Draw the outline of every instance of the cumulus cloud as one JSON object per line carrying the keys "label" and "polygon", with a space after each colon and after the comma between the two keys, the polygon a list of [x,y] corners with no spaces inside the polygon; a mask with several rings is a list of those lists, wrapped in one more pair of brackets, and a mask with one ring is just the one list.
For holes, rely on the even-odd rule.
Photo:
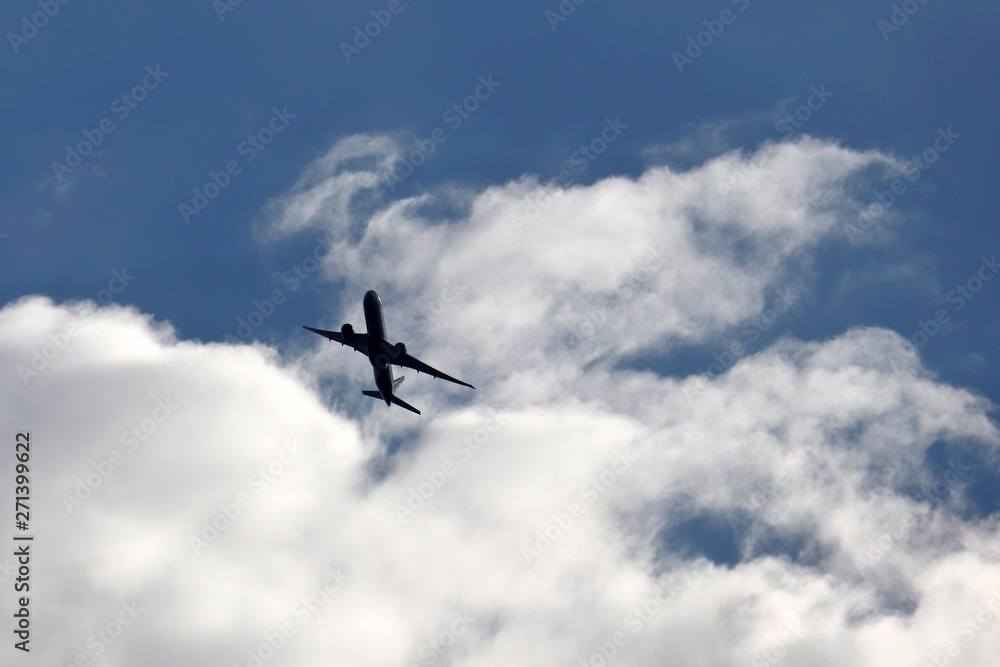
{"label": "cumulus cloud", "polygon": [[258,230],[269,243],[310,228],[323,230],[331,239],[324,272],[343,285],[344,312],[330,313],[328,325],[359,319],[359,296],[370,287],[382,294],[390,336],[406,341],[413,354],[480,387],[475,393],[418,376],[404,385],[406,399],[426,410],[423,419],[364,399],[330,408],[330,390],[358,393],[345,378],[367,371],[361,358],[322,340],[298,358],[283,357],[263,345],[202,344],[177,339],[169,325],[132,309],[27,297],[0,310],[0,354],[9,373],[0,410],[11,430],[32,430],[36,545],[36,651],[51,664],[68,664],[79,654],[111,664],[581,665],[713,665],[922,664],[957,651],[967,664],[987,664],[1000,645],[995,626],[1000,594],[995,516],[969,511],[971,481],[995,474],[998,434],[985,399],[935,379],[905,340],[891,331],[863,327],[814,343],[788,339],[685,378],[621,363],[630,354],[658,355],[711,341],[811,285],[809,256],[861,208],[851,195],[857,182],[895,159],[805,137],[755,155],[728,153],[685,172],[656,167],[639,176],[568,187],[527,178],[459,196],[461,213],[442,219],[433,203],[453,190],[390,202],[381,191],[404,149],[392,138],[350,138],[306,169],[300,182],[265,208]]}
{"label": "cumulus cloud", "polygon": [[[580,363],[611,353],[630,352],[647,345],[700,341],[761,311],[782,287],[798,286],[799,278],[787,270],[860,207],[851,195],[854,183],[873,167],[893,167],[894,159],[875,152],[860,153],[826,142],[806,138],[761,152],[762,159],[731,152],[688,172],[676,173],[665,167],[650,170],[637,179],[609,178],[586,187],[565,188],[529,177],[476,194],[462,224],[447,224],[424,212],[433,194],[392,202],[360,221],[349,213],[351,201],[387,179],[399,147],[368,144],[372,161],[387,166],[381,177],[370,173],[364,186],[344,187],[350,176],[331,176],[331,184],[272,202],[266,227],[274,233],[316,224],[328,230],[335,244],[326,260],[328,270],[348,283],[345,296],[376,285],[394,305],[401,321],[423,323],[430,334],[441,335],[446,330],[463,339],[482,343],[468,348],[479,358],[489,337],[499,337],[516,348],[503,361],[537,368],[538,356],[560,346],[576,351]],[[307,207],[314,190],[337,191],[337,201],[319,211]],[[335,169],[338,147],[307,170]],[[742,187],[727,186],[735,173],[741,176]],[[462,287],[460,294],[449,294],[449,285]]]}

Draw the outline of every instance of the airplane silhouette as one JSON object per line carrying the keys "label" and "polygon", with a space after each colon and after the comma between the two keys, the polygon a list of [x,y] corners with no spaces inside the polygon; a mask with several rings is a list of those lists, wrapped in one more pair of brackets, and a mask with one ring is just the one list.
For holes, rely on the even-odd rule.
{"label": "airplane silhouette", "polygon": [[452,377],[433,368],[408,354],[404,343],[398,342],[394,345],[389,343],[385,335],[385,325],[381,301],[374,290],[370,290],[364,295],[363,306],[368,333],[356,333],[350,323],[343,324],[339,332],[323,330],[305,326],[303,328],[350,347],[367,356],[372,366],[377,390],[362,390],[363,395],[384,400],[387,405],[396,404],[419,415],[420,411],[397,397],[394,393],[403,381],[404,377],[393,379],[391,365],[404,367],[461,385],[475,389],[472,385]]}

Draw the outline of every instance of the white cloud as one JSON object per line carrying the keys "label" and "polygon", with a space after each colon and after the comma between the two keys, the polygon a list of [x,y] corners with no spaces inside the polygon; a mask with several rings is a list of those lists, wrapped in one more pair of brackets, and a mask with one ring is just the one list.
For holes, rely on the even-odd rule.
{"label": "white cloud", "polygon": [[[685,173],[653,168],[638,179],[616,178],[566,190],[528,178],[472,194],[467,214],[449,222],[427,218],[420,199],[372,205],[399,148],[391,139],[364,136],[337,146],[269,207],[259,229],[267,239],[319,227],[334,241],[324,269],[347,283],[343,295],[354,318],[362,291],[374,286],[383,296],[390,335],[407,341],[413,354],[478,386],[476,393],[415,375],[404,387],[405,398],[426,411],[421,418],[371,402],[361,414],[334,414],[320,400],[315,375],[344,377],[349,352],[322,342],[300,359],[282,359],[270,348],[177,341],[170,327],[131,309],[25,298],[0,310],[0,355],[9,374],[0,409],[9,431],[32,430],[35,654],[50,664],[69,664],[78,653],[97,658],[87,636],[112,624],[123,603],[135,599],[143,610],[101,657],[108,664],[242,664],[280,644],[266,665],[445,665],[578,664],[614,647],[616,665],[725,664],[918,664],[955,641],[966,664],[988,665],[1000,646],[996,617],[968,638],[960,619],[985,607],[999,581],[994,517],[963,518],[963,487],[976,475],[993,472],[998,435],[986,401],[927,373],[899,335],[880,329],[855,329],[822,342],[780,341],[718,373],[681,378],[616,366],[623,357],[715,340],[767,307],[782,289],[804,292],[811,282],[792,270],[858,209],[850,194],[854,178],[893,159],[808,138],[784,145],[760,161],[731,152]],[[925,499],[912,493],[933,483],[923,460],[935,442],[959,448],[978,442],[979,458],[958,458],[958,475]],[[383,478],[370,473],[390,439],[406,441]],[[737,171],[752,171],[751,186],[720,197],[716,184]],[[95,487],[80,505],[65,501],[89,477]],[[17,367],[30,367],[36,351],[46,363],[23,382]],[[703,557],[721,549],[736,553],[732,564]],[[516,228],[532,204],[539,208],[531,224]]]}
{"label": "white cloud", "polygon": [[[527,178],[478,193],[463,224],[444,223],[420,215],[424,197],[400,201],[379,210],[362,227],[348,211],[350,199],[385,179],[369,174],[363,186],[345,188],[343,174],[330,180],[339,196],[323,217],[296,214],[313,198],[311,194],[279,198],[269,208],[274,233],[324,223],[335,241],[326,268],[348,283],[344,296],[375,286],[392,305],[397,322],[428,320],[429,333],[477,341],[474,354],[480,359],[488,337],[501,337],[518,352],[501,361],[534,367],[561,342],[575,348],[582,337],[587,339],[581,362],[613,352],[629,352],[648,345],[702,340],[757,314],[778,289],[800,283],[786,268],[858,209],[849,194],[852,181],[871,166],[895,164],[891,158],[874,152],[860,153],[806,137],[770,153],[758,164],[733,151],[689,172],[675,173],[666,168],[651,169],[639,179],[611,178],[590,186],[563,189]],[[458,308],[441,318],[426,312],[449,280],[467,285]],[[748,186],[720,196],[717,185],[739,169],[749,173]],[[367,144],[381,165],[390,165],[398,147]],[[334,171],[342,149],[336,148],[318,162]]]}

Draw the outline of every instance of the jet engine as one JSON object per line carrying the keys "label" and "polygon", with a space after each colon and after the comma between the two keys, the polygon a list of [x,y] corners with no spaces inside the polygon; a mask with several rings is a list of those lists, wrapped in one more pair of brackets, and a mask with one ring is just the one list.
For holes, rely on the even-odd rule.
{"label": "jet engine", "polygon": [[341,328],[341,334],[345,340],[349,340],[353,337],[355,332],[352,325],[348,323],[344,323]]}
{"label": "jet engine", "polygon": [[397,342],[393,347],[393,351],[396,358],[400,358],[406,355],[407,351],[405,344],[402,342]]}

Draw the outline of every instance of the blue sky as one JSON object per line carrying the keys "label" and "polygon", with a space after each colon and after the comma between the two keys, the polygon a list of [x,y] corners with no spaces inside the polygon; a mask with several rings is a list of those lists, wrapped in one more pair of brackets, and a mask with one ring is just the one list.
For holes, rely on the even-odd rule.
{"label": "blue sky", "polygon": [[[876,664],[879,652],[907,646],[914,662],[934,653],[949,637],[921,631],[980,604],[971,581],[1000,579],[995,563],[997,348],[1000,290],[991,259],[1000,253],[996,171],[1000,6],[963,1],[798,3],[546,1],[535,3],[388,2],[96,3],[18,0],[3,7],[0,193],[0,332],[12,429],[34,428],[41,437],[74,434],[77,450],[65,443],[42,494],[83,560],[50,554],[67,623],[78,603],[108,610],[133,594],[164,614],[114,654],[124,664],[185,629],[165,571],[191,565],[204,586],[232,574],[203,638],[178,656],[230,660],[279,619],[262,607],[244,618],[232,561],[259,541],[233,530],[207,559],[187,552],[187,535],[239,488],[243,467],[278,457],[286,429],[312,448],[310,471],[296,469],[260,498],[273,512],[253,514],[240,529],[285,529],[273,515],[339,510],[349,537],[369,529],[372,549],[327,535],[296,562],[276,545],[252,565],[261,572],[280,560],[316,577],[276,577],[270,600],[292,600],[335,562],[355,581],[345,608],[327,611],[331,624],[358,616],[359,637],[396,627],[396,642],[356,649],[354,664],[387,664],[413,656],[448,623],[459,599],[480,614],[465,655],[509,665],[521,620],[571,627],[578,644],[553,631],[535,645],[538,660],[583,659],[618,627],[616,590],[644,600],[666,570],[699,583],[707,607],[761,599],[738,629],[710,609],[660,618],[658,641],[632,642],[622,664],[649,665],[688,630],[701,638],[701,664],[747,663],[770,655],[788,622],[843,623],[841,663]],[[299,327],[359,324],[361,296],[371,287],[382,293],[390,339],[406,339],[412,353],[479,387],[467,395],[412,377],[405,388],[430,418],[416,425],[357,395],[371,380],[365,360],[320,343]],[[155,436],[190,455],[197,485],[152,453],[128,467],[79,512],[64,510],[65,491],[108,456],[119,431],[142,421],[168,391],[182,406]],[[609,513],[584,514],[575,533],[522,573],[517,541],[570,506],[579,476],[597,475],[627,446],[647,457],[642,470],[608,490]],[[478,427],[500,454],[479,454],[412,524],[397,523],[394,508]],[[547,599],[576,600],[541,619],[524,612],[535,600],[464,599],[439,562],[474,581],[490,572],[512,590],[532,576]],[[805,448],[807,481],[780,482],[736,532],[729,519],[783,472],[808,434],[824,454]],[[85,332],[37,378],[24,379],[18,368],[68,321]],[[872,560],[866,541],[891,530],[909,510],[929,537]],[[409,548],[438,589],[386,591],[369,560],[404,579]],[[85,529],[145,564],[113,583]],[[312,636],[275,659],[310,665],[338,640]],[[69,662],[97,622],[90,619],[46,657]],[[796,645],[786,662],[813,665],[825,649],[816,633]],[[191,485],[183,508],[169,505],[151,479]],[[458,546],[469,524],[498,526],[485,545]],[[869,612],[891,627],[861,638],[849,620]],[[964,646],[969,664],[988,664],[993,636]],[[434,152],[393,188],[392,177],[423,145]],[[610,575],[574,559],[579,552],[626,565]],[[929,497],[920,490],[949,476],[957,473],[959,490]],[[287,544],[302,546],[324,527],[303,521]],[[559,577],[592,578],[595,591],[566,593]],[[445,555],[420,536],[448,525]],[[551,193],[538,219],[520,229],[517,218]],[[163,525],[121,545],[120,528]],[[631,560],[654,535],[654,566]],[[237,328],[259,309],[267,316],[244,338]],[[924,646],[894,624],[900,608]],[[511,537],[514,564],[482,558],[505,550]],[[67,150],[93,148],[75,167]],[[919,359],[904,355],[906,339],[918,343]],[[773,586],[776,571],[793,584]]]}
{"label": "blue sky", "polygon": [[[615,174],[635,174],[664,155],[646,151],[678,141],[706,123],[735,122],[721,142],[675,159],[682,166],[722,151],[788,135],[775,129],[777,110],[806,103],[812,86],[825,86],[833,94],[801,129],[860,150],[876,148],[908,157],[932,145],[939,127],[951,127],[962,138],[895,206],[904,216],[896,242],[842,254],[832,260],[841,268],[866,266],[874,275],[849,296],[822,304],[794,327],[799,336],[821,337],[858,323],[885,325],[905,333],[941,301],[929,283],[946,290],[969,275],[982,253],[995,250],[997,197],[992,167],[997,145],[996,8],[978,3],[927,3],[886,40],[876,22],[891,19],[892,4],[845,2],[819,8],[750,3],[629,3],[627,7],[590,1],[552,28],[545,11],[559,11],[557,2],[519,6],[404,3],[388,25],[348,64],[341,49],[383,4],[343,7],[317,3],[243,3],[220,19],[209,1],[178,7],[136,4],[93,7],[71,3],[3,60],[5,149],[2,198],[5,261],[4,302],[35,291],[59,299],[92,298],[116,267],[125,266],[137,277],[120,299],[173,322],[185,337],[218,341],[260,297],[278,285],[273,277],[296,264],[308,242],[263,248],[251,236],[251,222],[269,199],[283,192],[306,164],[343,136],[359,132],[397,132],[417,141],[437,127],[448,128],[448,141],[401,191],[407,194],[450,181],[486,186],[533,173],[546,180],[563,169],[575,149],[600,131],[604,117],[620,117],[629,130],[579,177],[580,183]],[[943,371],[998,398],[993,379],[996,291],[988,288],[963,315],[963,327],[930,344],[927,356]],[[265,124],[275,106],[295,114],[288,128],[238,175],[206,211],[186,225],[176,208],[237,154],[239,144]],[[63,193],[55,187],[52,163],[107,115],[117,126],[81,167],[82,177]],[[258,334],[280,342],[298,323],[314,320],[334,296],[319,289],[281,309]],[[477,76],[490,74],[503,85],[460,127],[452,131],[441,114],[475,90]],[[170,74],[121,122],[110,109],[112,100],[141,82],[148,65]],[[672,56],[728,8],[734,20],[680,73]],[[882,268],[918,257],[926,261],[921,284],[884,278]],[[2,23],[13,32],[36,5],[18,2],[5,7]],[[966,353],[985,357],[978,371],[961,362]]]}

